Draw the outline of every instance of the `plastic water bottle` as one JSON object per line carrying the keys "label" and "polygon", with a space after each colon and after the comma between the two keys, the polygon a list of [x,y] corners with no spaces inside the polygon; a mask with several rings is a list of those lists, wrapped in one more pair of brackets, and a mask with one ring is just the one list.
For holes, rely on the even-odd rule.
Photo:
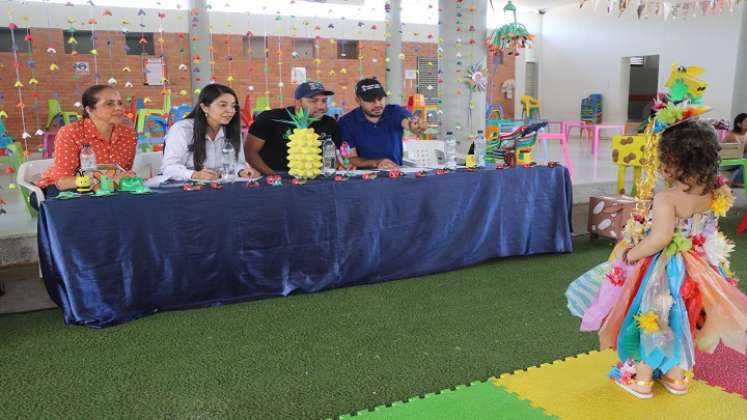
{"label": "plastic water bottle", "polygon": [[330,137],[326,137],[322,144],[323,156],[323,175],[326,177],[330,177],[335,175],[336,171],[336,148],[334,143]]}
{"label": "plastic water bottle", "polygon": [[234,182],[236,175],[235,171],[236,165],[236,153],[234,148],[231,142],[227,138],[224,142],[222,149],[222,179],[228,182]]}
{"label": "plastic water bottle", "polygon": [[80,153],[80,168],[83,173],[91,172],[95,171],[97,166],[96,157],[94,152],[90,144],[84,144],[82,149]]}
{"label": "plastic water bottle", "polygon": [[482,130],[478,130],[477,135],[474,142],[474,150],[476,166],[479,168],[485,167],[486,159],[486,150],[487,146],[485,137]]}
{"label": "plastic water bottle", "polygon": [[450,131],[446,133],[445,144],[445,153],[446,167],[451,170],[456,169],[456,139],[452,132]]}

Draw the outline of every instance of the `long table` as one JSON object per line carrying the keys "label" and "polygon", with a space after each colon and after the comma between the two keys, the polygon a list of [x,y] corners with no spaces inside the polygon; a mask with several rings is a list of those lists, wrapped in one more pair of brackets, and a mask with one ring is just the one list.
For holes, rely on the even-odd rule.
{"label": "long table", "polygon": [[571,252],[571,182],[566,168],[537,166],[475,171],[390,179],[334,181],[324,179],[296,185],[250,187],[232,183],[223,188],[189,192],[171,188],[148,195],[121,194],[110,197],[43,201],[39,214],[38,235],[41,270],[50,297],[60,306],[66,323],[100,327],[126,322],[158,311],[217,305],[300,292],[312,292],[349,285],[380,282],[455,269],[497,257]]}

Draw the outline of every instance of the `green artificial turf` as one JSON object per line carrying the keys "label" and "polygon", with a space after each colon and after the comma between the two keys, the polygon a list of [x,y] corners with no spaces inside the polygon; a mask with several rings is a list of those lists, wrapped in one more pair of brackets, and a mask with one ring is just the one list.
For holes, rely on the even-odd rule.
{"label": "green artificial turf", "polygon": [[[596,335],[578,332],[579,320],[568,314],[563,293],[571,280],[606,258],[611,247],[609,241],[590,242],[586,236],[574,239],[575,253],[567,255],[548,255],[496,260],[473,267],[412,279],[210,308],[160,313],[122,325],[100,330],[64,325],[58,310],[0,316],[0,418],[138,418],[195,418],[288,419],[334,417],[485,379],[498,374],[554,360],[596,348]],[[747,273],[747,234],[733,235],[738,219],[735,215],[723,221],[723,230],[737,241],[737,250],[731,261],[737,273]]]}

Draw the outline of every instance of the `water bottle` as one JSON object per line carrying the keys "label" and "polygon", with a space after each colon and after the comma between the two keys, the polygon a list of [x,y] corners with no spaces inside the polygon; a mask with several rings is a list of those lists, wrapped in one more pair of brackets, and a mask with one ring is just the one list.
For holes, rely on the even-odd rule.
{"label": "water bottle", "polygon": [[446,133],[445,144],[445,153],[446,167],[451,170],[456,169],[456,139],[452,132],[450,131]]}
{"label": "water bottle", "polygon": [[234,182],[236,175],[236,155],[235,150],[231,142],[227,138],[224,142],[222,149],[222,175],[223,179],[227,182]]}
{"label": "water bottle", "polygon": [[90,144],[84,144],[82,149],[80,153],[80,166],[81,172],[86,173],[95,171],[97,166],[95,154]]}
{"label": "water bottle", "polygon": [[477,135],[474,142],[474,151],[475,157],[476,167],[480,168],[485,167],[486,161],[486,150],[487,146],[485,137],[482,130],[478,130]]}
{"label": "water bottle", "polygon": [[327,137],[323,142],[323,175],[326,177],[330,177],[335,175],[336,171],[336,148],[334,143],[330,137]]}

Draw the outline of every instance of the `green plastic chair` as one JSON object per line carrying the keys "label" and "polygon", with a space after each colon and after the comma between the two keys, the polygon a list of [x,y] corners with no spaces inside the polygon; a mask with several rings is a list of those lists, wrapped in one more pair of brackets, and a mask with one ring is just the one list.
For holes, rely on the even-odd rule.
{"label": "green plastic chair", "polygon": [[59,116],[61,117],[64,125],[66,125],[74,121],[81,119],[81,115],[76,112],[63,111],[59,102],[57,99],[48,99],[48,115],[46,127],[49,129],[56,118]]}
{"label": "green plastic chair", "polygon": [[[5,146],[9,154],[5,156],[0,156],[0,163],[8,165],[12,167],[17,174],[20,167],[26,160],[22,146],[18,141]],[[18,189],[22,195],[24,202],[26,205],[27,210],[32,217],[37,217],[37,212],[30,206],[29,199],[29,192],[27,189],[18,187]]]}
{"label": "green plastic chair", "polygon": [[252,110],[252,114],[255,115],[264,111],[269,110],[271,109],[269,97],[265,96],[261,96],[256,98],[255,106],[254,106]]}
{"label": "green plastic chair", "polygon": [[144,133],[145,125],[148,116],[153,115],[161,116],[167,121],[171,111],[171,91],[169,90],[164,96],[164,101],[162,109],[156,109],[142,108],[137,110],[136,117],[136,131],[139,135]]}

